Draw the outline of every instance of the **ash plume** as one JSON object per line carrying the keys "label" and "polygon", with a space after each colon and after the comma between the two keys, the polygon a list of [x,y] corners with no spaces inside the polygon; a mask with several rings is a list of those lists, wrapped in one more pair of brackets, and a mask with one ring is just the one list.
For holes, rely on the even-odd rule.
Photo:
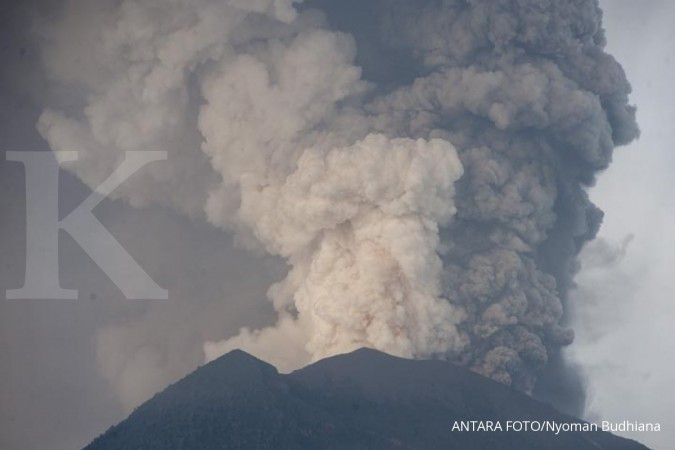
{"label": "ash plume", "polygon": [[76,99],[46,107],[37,128],[54,150],[80,150],[80,162],[67,168],[93,187],[117,166],[127,151],[166,149],[170,159],[128,182],[114,194],[136,206],[165,205],[234,233],[242,245],[283,257],[289,266],[287,277],[271,287],[268,295],[279,315],[278,324],[261,330],[244,330],[228,340],[204,344],[208,359],[240,346],[287,371],[323,357],[366,346],[409,358],[448,358],[503,383],[532,393],[539,373],[573,340],[573,332],[565,326],[565,301],[583,244],[595,236],[603,215],[585,193],[597,173],[610,165],[613,148],[638,136],[634,107],[628,106],[629,85],[620,65],[606,52],[599,5],[593,0],[405,0],[337,1],[248,0],[97,1],[69,0],[59,17],[41,25],[44,62],[54,87],[75,94]]}

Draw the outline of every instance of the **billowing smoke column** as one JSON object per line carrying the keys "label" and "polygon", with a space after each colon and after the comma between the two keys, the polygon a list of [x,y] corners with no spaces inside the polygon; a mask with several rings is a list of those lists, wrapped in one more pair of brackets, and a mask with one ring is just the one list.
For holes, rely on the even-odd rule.
{"label": "billowing smoke column", "polygon": [[226,341],[204,345],[208,359],[240,346],[289,370],[325,356],[367,346],[402,356],[450,358],[496,380],[530,392],[540,371],[557,351],[574,340],[572,331],[563,327],[565,298],[582,244],[594,237],[603,216],[584,192],[596,173],[609,165],[614,145],[627,143],[637,135],[633,108],[626,104],[630,89],[620,65],[605,52],[600,8],[594,0],[424,0],[319,1],[299,4],[290,0],[149,0],[97,2],[70,1],[61,18],[45,31],[45,62],[53,81],[69,91],[83,93],[79,100],[45,109],[37,127],[55,150],[81,150],[80,161],[69,169],[94,186],[118,165],[128,150],[167,149],[170,159],[126,183],[116,194],[136,206],[153,203],[169,206],[234,232],[241,243],[283,257],[289,265],[288,277],[271,287],[268,294],[280,316],[275,327],[244,331]]}

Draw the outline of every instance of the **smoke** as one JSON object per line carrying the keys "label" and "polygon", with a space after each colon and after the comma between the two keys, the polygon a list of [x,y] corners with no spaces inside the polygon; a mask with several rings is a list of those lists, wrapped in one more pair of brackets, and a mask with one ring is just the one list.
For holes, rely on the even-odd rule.
{"label": "smoke", "polygon": [[48,105],[37,127],[54,150],[80,150],[80,161],[69,170],[93,187],[120,163],[125,151],[163,149],[169,153],[169,162],[153,166],[114,193],[137,207],[156,203],[205,220],[234,234],[241,245],[285,258],[289,271],[267,294],[279,315],[277,325],[259,330],[243,329],[238,336],[204,345],[208,359],[241,346],[287,370],[320,358],[367,345],[400,356],[449,358],[503,383],[531,393],[538,375],[574,337],[565,324],[565,302],[582,245],[596,235],[603,214],[585,194],[597,172],[610,165],[613,148],[638,136],[634,108],[626,104],[630,87],[619,64],[607,53],[597,1],[524,0],[316,1],[299,4],[290,0],[222,1],[198,0],[70,1],[58,19],[42,25],[44,62],[53,85],[77,93],[67,104]]}
{"label": "smoke", "polygon": [[[440,297],[442,264],[436,251],[439,245],[438,227],[448,223],[454,214],[454,183],[461,174],[461,167],[454,148],[445,140],[388,139],[384,135],[371,135],[349,147],[333,147],[327,150],[307,149],[298,160],[295,170],[280,183],[256,189],[260,182],[242,192],[240,213],[268,250],[284,256],[292,267],[286,279],[271,288],[270,294],[276,309],[284,314],[291,309],[297,311],[297,319],[292,323],[303,331],[305,348],[312,360],[366,346],[409,357],[441,355],[460,350],[466,341],[455,326],[463,317],[463,311]],[[238,345],[248,346],[247,341],[264,340],[264,347],[280,338],[277,333],[287,333],[288,323],[282,321],[278,328],[254,335],[250,339],[206,345],[207,356],[212,357]],[[301,364],[310,361],[306,358],[292,364]]]}

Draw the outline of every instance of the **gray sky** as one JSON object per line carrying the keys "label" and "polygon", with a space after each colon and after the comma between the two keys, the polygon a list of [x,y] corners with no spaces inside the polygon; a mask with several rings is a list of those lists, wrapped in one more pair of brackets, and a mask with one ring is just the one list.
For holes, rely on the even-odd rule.
{"label": "gray sky", "polygon": [[[107,202],[98,211],[102,220],[157,281],[173,293],[167,304],[128,302],[70,239],[62,235],[63,285],[86,292],[78,302],[0,301],[0,449],[38,449],[72,449],[83,445],[126,414],[135,401],[123,399],[117,387],[102,376],[97,363],[97,340],[112,336],[115,352],[150,357],[151,367],[140,364],[121,368],[129,383],[136,383],[135,398],[145,398],[198,365],[203,341],[231,336],[243,325],[256,327],[272,322],[272,311],[265,298],[265,288],[282,274],[277,260],[259,258],[234,248],[229,238],[211,228],[157,209],[138,211],[116,202]],[[578,339],[568,352],[584,369],[589,385],[589,419],[661,421],[663,432],[631,436],[659,449],[675,440],[672,412],[675,408],[671,385],[675,375],[675,333],[672,328],[675,310],[670,298],[675,289],[675,200],[671,197],[675,189],[675,159],[671,147],[675,137],[675,94],[670,86],[675,76],[675,3],[668,1],[603,0],[610,52],[622,63],[634,88],[633,102],[637,104],[642,136],[635,144],[616,150],[615,162],[592,191],[592,198],[606,213],[600,239],[612,248],[620,247],[626,236],[635,235],[623,257],[599,261],[608,250],[596,244],[584,254],[584,266],[577,279],[575,327]],[[12,29],[20,25],[6,23],[3,16],[2,59],[7,62],[0,89],[0,150],[46,149],[33,127],[40,110],[31,99],[41,94],[21,90],[25,85],[35,86],[38,75],[26,72],[36,54]],[[23,273],[23,203],[23,174],[3,161],[0,165],[0,213],[1,289],[19,287]],[[63,209],[77,205],[87,190],[71,176],[63,175]],[[185,273],[179,280],[170,274]]]}
{"label": "gray sky", "polygon": [[599,245],[589,247],[582,260],[583,268],[577,279],[579,287],[572,302],[577,308],[575,328],[577,339],[569,351],[584,369],[589,381],[589,418],[604,417],[613,421],[634,420],[661,422],[662,430],[660,434],[636,433],[630,436],[656,448],[668,448],[675,440],[673,413],[675,409],[672,381],[675,377],[675,333],[672,326],[675,316],[673,297],[675,290],[675,154],[672,149],[675,138],[675,92],[672,88],[675,71],[675,3],[668,1],[603,0],[609,50],[622,64],[633,87],[632,102],[638,105],[638,119],[642,133],[640,139],[626,147],[617,149],[613,163],[591,192],[591,198],[606,212],[599,238],[617,249],[630,235],[634,235],[623,256],[610,263],[598,261]]}

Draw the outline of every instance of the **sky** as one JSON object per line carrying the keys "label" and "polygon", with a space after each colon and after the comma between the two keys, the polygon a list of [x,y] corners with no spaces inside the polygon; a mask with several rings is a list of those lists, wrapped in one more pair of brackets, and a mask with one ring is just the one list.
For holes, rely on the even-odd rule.
{"label": "sky", "polygon": [[[0,447],[4,449],[40,449],[47,441],[54,450],[78,448],[122,418],[141,401],[202,363],[202,342],[234,335],[241,326],[261,327],[273,323],[273,310],[265,298],[266,287],[283,275],[284,266],[278,259],[251,254],[235,247],[230,237],[206,225],[156,207],[137,211],[118,201],[105,201],[96,213],[154,279],[174,293],[166,304],[128,302],[67,235],[61,236],[64,287],[76,286],[85,293],[77,302],[49,301],[0,301]],[[631,436],[658,449],[675,440],[672,412],[675,408],[675,396],[670,394],[675,373],[675,334],[671,325],[675,319],[675,308],[670,298],[675,287],[672,271],[675,263],[675,158],[671,147],[675,137],[675,94],[670,86],[675,76],[675,3],[668,1],[603,0],[609,52],[621,62],[633,87],[632,102],[638,105],[638,117],[642,134],[639,140],[616,151],[614,162],[590,191],[592,200],[606,212],[598,241],[586,249],[573,293],[575,342],[565,353],[584,371],[589,393],[587,415],[589,419],[660,421],[664,430],[657,434],[635,434]],[[25,25],[20,13],[4,13],[1,56],[7,63],[0,90],[0,150],[48,149],[33,127],[40,113],[40,75],[28,71],[38,55],[16,30]],[[0,162],[0,254],[4,255],[0,272],[0,289],[15,288],[23,275],[23,174],[13,165]],[[61,207],[67,212],[86,196],[87,189],[71,175],[62,175]],[[134,355],[135,364],[116,363],[115,355]],[[105,373],[116,375],[114,384],[100,369],[102,357],[109,363]],[[5,11],[21,11],[14,5]]]}
{"label": "sky", "polygon": [[656,448],[666,448],[675,441],[672,413],[675,409],[675,397],[672,393],[672,381],[675,377],[675,333],[672,326],[675,316],[673,297],[675,290],[675,175],[675,128],[672,123],[675,118],[675,93],[671,84],[675,76],[675,3],[668,1],[639,2],[616,0],[604,0],[602,4],[609,51],[621,62],[633,87],[632,102],[638,105],[638,119],[642,136],[629,146],[617,149],[613,163],[591,191],[591,199],[603,208],[605,216],[598,242],[582,254],[582,269],[576,279],[578,286],[571,303],[576,305],[575,321],[576,341],[569,349],[569,354],[580,364],[588,379],[588,418],[603,417],[613,421],[636,420],[661,423],[662,430],[659,434],[635,433],[630,436]]}

